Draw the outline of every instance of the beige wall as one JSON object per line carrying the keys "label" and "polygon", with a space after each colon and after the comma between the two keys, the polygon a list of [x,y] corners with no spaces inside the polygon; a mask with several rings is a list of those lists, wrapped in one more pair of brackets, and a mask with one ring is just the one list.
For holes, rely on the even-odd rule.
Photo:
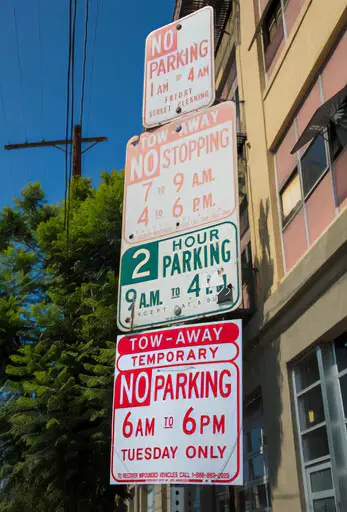
{"label": "beige wall", "polygon": [[258,270],[257,277],[257,304],[262,304],[276,287],[283,274],[281,243],[278,224],[273,162],[273,157],[269,154],[266,136],[264,110],[262,94],[264,83],[262,68],[262,56],[260,45],[255,43],[249,52],[248,48],[255,29],[253,7],[253,2],[242,2],[240,13],[240,38],[241,44],[238,50],[239,57],[238,76],[241,83],[241,98],[245,100],[244,107],[246,120],[247,140],[249,215],[254,263]]}
{"label": "beige wall", "polygon": [[[301,12],[281,53],[264,91],[264,104],[266,135],[269,149],[273,147],[281,132],[292,116],[314,76],[318,71],[340,30],[347,19],[347,7],[346,0],[306,0]],[[255,52],[254,48],[250,51]]]}
{"label": "beige wall", "polygon": [[274,159],[271,150],[282,135],[302,99],[309,85],[325,59],[342,27],[347,21],[347,0],[335,0],[331,2],[324,0],[306,0],[287,41],[279,53],[277,61],[267,82],[265,78],[261,37],[249,48],[255,29],[253,2],[249,1],[240,3],[240,44],[237,48],[238,79],[241,99],[245,100],[244,109],[246,120],[247,142],[249,213],[254,264],[257,269],[257,302],[259,308],[278,286],[284,275],[282,246],[274,167]]}
{"label": "beige wall", "polygon": [[313,79],[326,58],[340,31],[347,20],[347,0],[306,0],[288,39],[282,49],[269,77],[265,79],[261,38],[257,39],[249,51],[249,46],[255,30],[253,2],[240,0],[240,44],[237,48],[237,65],[240,96],[245,102],[247,142],[249,218],[250,222],[253,262],[258,269],[256,276],[257,300],[257,312],[245,330],[245,344],[244,391],[246,396],[261,386],[264,408],[264,425],[269,447],[270,479],[272,488],[273,512],[293,512],[305,509],[301,475],[294,432],[291,391],[291,366],[300,353],[318,341],[330,341],[347,327],[347,209],[343,212],[296,265],[288,275],[284,276],[282,250],[272,150],[279,140]]}
{"label": "beige wall", "polygon": [[[264,427],[268,441],[270,472],[273,502],[273,512],[289,512],[306,509],[300,504],[304,494],[299,492],[302,484],[299,461],[295,443],[291,396],[291,364],[299,354],[318,341],[323,342],[330,341],[347,329],[347,210],[345,210],[298,264],[264,305],[264,311],[259,311],[245,330],[245,339],[249,349],[245,345],[244,390],[245,396],[261,386],[264,409]],[[257,344],[251,350],[251,339]]]}

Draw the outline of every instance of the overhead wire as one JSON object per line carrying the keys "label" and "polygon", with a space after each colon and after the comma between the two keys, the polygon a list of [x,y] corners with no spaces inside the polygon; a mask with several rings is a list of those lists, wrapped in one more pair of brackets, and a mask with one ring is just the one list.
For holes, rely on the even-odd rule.
{"label": "overhead wire", "polygon": [[89,88],[90,92],[89,97],[88,112],[87,123],[86,125],[88,130],[90,116],[92,99],[92,88],[93,84],[94,68],[94,61],[95,55],[96,41],[98,24],[99,10],[99,0],[97,0],[96,3],[96,8],[95,21],[93,38],[92,42],[91,61],[91,67],[90,84]]}
{"label": "overhead wire", "polygon": [[67,226],[67,204],[68,200],[69,178],[69,161],[68,157],[69,153],[68,148],[69,131],[70,109],[70,90],[71,68],[71,56],[72,34],[72,14],[73,4],[71,0],[69,2],[69,32],[68,55],[67,78],[66,110],[65,138],[66,145],[65,146],[65,192],[64,215],[64,230]]}
{"label": "overhead wire", "polygon": [[[75,44],[76,26],[77,4],[77,0],[74,0],[73,19],[72,25],[71,42],[71,104],[70,127],[71,139],[73,139],[74,121],[75,99]],[[67,216],[66,231],[67,245],[67,249],[69,252],[70,240],[70,215],[71,193],[71,185],[73,165],[73,144],[70,144],[70,164],[68,186],[68,193]]]}
{"label": "overhead wire", "polygon": [[86,69],[87,53],[88,31],[89,9],[89,0],[86,0],[85,11],[85,23],[84,34],[83,57],[82,74],[81,91],[80,114],[80,124],[82,130],[83,123],[84,103],[85,89]]}

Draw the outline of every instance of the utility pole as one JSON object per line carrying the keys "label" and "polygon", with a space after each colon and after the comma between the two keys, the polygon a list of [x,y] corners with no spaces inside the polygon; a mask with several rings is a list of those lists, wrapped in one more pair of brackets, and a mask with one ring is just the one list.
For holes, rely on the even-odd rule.
{"label": "utility pole", "polygon": [[82,170],[81,168],[82,152],[81,145],[82,147],[81,140],[81,125],[75,125],[74,129],[73,142],[73,167],[72,174],[73,178],[77,178],[77,179],[81,177]]}
{"label": "utility pole", "polygon": [[[73,149],[73,164],[72,177],[78,179],[82,174],[82,170],[81,166],[82,158],[82,154],[101,142],[107,141],[107,137],[102,136],[100,137],[94,137],[82,138],[82,132],[81,125],[75,125],[74,130],[73,139],[66,139],[47,141],[44,140],[36,142],[28,142],[16,144],[9,144],[4,146],[5,150],[11,150],[24,149],[38,147],[55,147],[63,152],[67,151],[60,146],[66,146],[72,143]],[[82,151],[82,143],[89,143],[90,145]]]}

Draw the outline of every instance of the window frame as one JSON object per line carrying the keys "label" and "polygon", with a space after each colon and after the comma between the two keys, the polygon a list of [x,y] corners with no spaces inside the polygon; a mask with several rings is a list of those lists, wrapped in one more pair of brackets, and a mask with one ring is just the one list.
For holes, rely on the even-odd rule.
{"label": "window frame", "polygon": [[[330,152],[327,146],[327,131],[325,128],[322,133],[317,135],[307,146],[302,154],[300,149],[298,152],[299,167],[301,175],[302,189],[302,196],[305,203],[309,197],[316,188],[320,182],[329,171],[331,171],[331,163]],[[323,145],[326,159],[326,165],[324,169],[308,191],[305,194],[304,185],[304,177],[303,179],[304,174],[302,168],[302,160],[313,145],[318,139],[322,140]]]}
{"label": "window frame", "polygon": [[[292,363],[290,368],[292,385],[293,408],[295,412],[294,431],[298,443],[300,458],[300,467],[305,495],[305,504],[308,509],[312,509],[315,500],[333,497],[337,511],[342,499],[340,485],[344,486],[347,480],[344,470],[341,473],[341,458],[346,456],[346,449],[340,456],[340,462],[337,462],[336,446],[345,446],[346,435],[345,418],[340,417],[343,410],[342,398],[339,386],[339,376],[335,354],[334,340],[329,342],[318,344],[305,353],[301,358]],[[298,403],[298,396],[308,391],[319,384],[321,388],[325,420],[325,425],[329,451],[328,455],[304,462],[302,436],[304,431],[300,430]],[[297,390],[296,373],[299,366],[304,360],[306,356],[315,354],[316,362],[318,366],[319,378],[298,392]],[[326,468],[330,468],[333,488],[320,491],[312,492],[310,478],[312,474]],[[321,425],[316,425],[311,431],[324,425],[322,421]],[[347,367],[339,373],[347,373]],[[345,495],[343,504],[346,504],[347,495]],[[338,395],[341,399],[339,404]]]}
{"label": "window frame", "polygon": [[[327,130],[329,151],[331,164],[332,166],[347,149],[347,139],[345,145],[342,144],[341,140],[340,140],[336,130],[336,124],[334,121],[330,121],[326,129]],[[336,139],[339,145],[339,147],[337,151],[333,151],[333,134]],[[347,129],[345,129],[345,130],[347,134]]]}
{"label": "window frame", "polygon": [[[307,481],[308,491],[310,496],[312,500],[312,504],[314,504],[315,500],[323,499],[328,498],[334,498],[336,506],[336,494],[334,486],[334,481],[332,471],[332,467],[331,462],[326,462],[318,465],[307,468]],[[322,491],[315,491],[317,492],[312,491],[311,479],[311,475],[315,473],[325,469],[330,469],[333,488]]]}
{"label": "window frame", "polygon": [[[223,75],[223,79],[220,83],[216,92],[217,98],[224,100],[229,99],[230,93],[233,88],[235,82],[237,82],[237,77],[238,75],[237,70],[236,51],[236,47],[234,44],[230,52],[230,55],[227,61]],[[228,90],[227,94],[224,94],[227,84],[228,86]],[[232,74],[235,75],[231,78],[231,71],[236,71]],[[228,70],[228,72],[225,71]]]}
{"label": "window frame", "polygon": [[[347,438],[347,411],[344,410],[343,396],[342,395],[340,379],[345,376],[347,375],[347,368],[345,368],[339,371],[338,366],[337,360],[335,342],[338,340],[334,340],[333,347],[333,355],[336,367],[338,383],[339,391],[339,395],[340,404],[344,419],[346,436]],[[347,341],[347,335],[346,337],[346,343]],[[346,349],[347,351],[347,346]]]}
{"label": "window frame", "polygon": [[[267,48],[270,46],[279,27],[281,22],[283,27],[283,9],[282,0],[274,0],[273,3],[269,9],[269,11],[266,15],[264,20],[262,24],[263,42],[264,52],[266,52]],[[271,37],[270,33],[271,29],[275,24],[275,29]]]}
{"label": "window frame", "polygon": [[[300,172],[298,165],[296,165],[292,172],[288,176],[282,184],[280,189],[278,191],[279,202],[281,223],[282,223],[282,231],[289,225],[296,215],[300,212],[303,207],[304,201],[302,186],[302,182]],[[283,208],[282,195],[286,188],[294,178],[296,174],[299,180],[300,190],[301,195],[300,200],[290,212],[284,217]]]}
{"label": "window frame", "polygon": [[[268,460],[267,456],[268,452],[268,446],[266,440],[266,436],[264,432],[263,422],[264,418],[262,394],[259,388],[249,399],[245,401],[244,411],[243,432],[244,437],[251,432],[254,425],[259,426],[260,424],[260,432],[261,438],[259,450],[253,451],[248,451],[248,444],[244,439],[243,459],[245,464],[257,457],[261,456],[264,472],[262,477],[248,480],[244,479],[244,485],[239,489],[237,502],[240,503],[240,495],[243,494],[244,502],[246,499],[246,495],[250,492],[255,497],[254,489],[261,485],[265,485],[266,498],[269,506],[257,508],[257,512],[272,512],[272,499],[270,482],[268,468]],[[254,422],[254,413],[249,415],[247,419],[247,408],[254,404],[258,404],[259,409],[256,412],[256,422]]]}
{"label": "window frame", "polygon": [[[331,159],[330,148],[328,137],[328,131],[326,127],[323,132],[315,137],[304,149],[304,151],[301,149],[296,152],[296,164],[294,168],[285,179],[282,184],[279,184],[277,180],[277,151],[274,152],[277,196],[279,220],[281,229],[281,233],[283,254],[284,254],[283,243],[283,233],[301,211],[304,211],[305,219],[305,226],[307,245],[309,249],[312,244],[309,238],[306,214],[307,202],[314,191],[329,172],[332,180],[333,180],[333,163]],[[305,194],[304,189],[302,165],[302,159],[306,154],[318,137],[321,137],[324,146],[326,161],[326,166],[323,171],[310,188]],[[287,219],[283,217],[282,203],[281,196],[286,186],[296,172],[298,172],[300,181],[301,191],[301,202],[291,213]],[[334,197],[335,209],[337,207],[334,184],[332,184]],[[293,121],[295,129],[297,129],[296,120],[296,115]],[[345,149],[347,151],[347,145]]]}

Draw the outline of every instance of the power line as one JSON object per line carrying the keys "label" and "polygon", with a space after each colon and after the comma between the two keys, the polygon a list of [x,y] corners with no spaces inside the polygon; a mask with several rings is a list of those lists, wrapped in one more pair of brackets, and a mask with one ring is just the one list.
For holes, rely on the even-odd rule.
{"label": "power line", "polygon": [[13,13],[14,23],[15,35],[17,50],[17,61],[19,69],[20,79],[21,99],[22,99],[21,103],[22,107],[22,114],[24,127],[25,137],[27,140],[27,133],[25,117],[24,105],[23,86],[23,75],[20,54],[20,49],[18,31],[16,12],[15,6],[13,4]]}
{"label": "power line", "polygon": [[[77,0],[74,0],[73,19],[72,25],[71,44],[71,117],[70,133],[72,139],[74,126],[75,94],[75,43],[76,27],[77,5]],[[69,226],[70,214],[71,192],[72,166],[73,168],[72,153],[73,149],[71,144],[70,149],[70,167],[69,172],[68,193],[67,216],[66,228],[67,246],[68,251],[69,249]]]}
{"label": "power line", "polygon": [[80,115],[80,125],[83,129],[83,124],[84,102],[85,87],[86,69],[87,52],[88,30],[89,8],[89,0],[86,0],[85,15],[85,20],[84,41],[83,58],[82,77],[81,92]]}
{"label": "power line", "polygon": [[[81,159],[83,154],[100,142],[107,141],[107,137],[102,136],[83,138],[81,135],[81,125],[74,125],[75,99],[75,43],[76,29],[77,7],[77,0],[69,0],[69,30],[68,37],[69,41],[67,70],[65,135],[65,139],[53,140],[49,141],[45,140],[29,142],[26,140],[23,142],[5,145],[5,150],[12,150],[30,148],[36,148],[45,146],[50,147],[55,147],[65,153],[65,194],[64,217],[64,228],[66,228],[67,242],[67,252],[69,252],[69,224],[70,192],[70,186],[73,177],[76,184],[82,173]],[[5,107],[1,87],[0,88],[0,102],[2,105],[4,116],[6,119]],[[90,144],[82,151],[82,144]],[[15,27],[16,25],[16,15],[14,10]],[[38,18],[39,27],[42,19]],[[41,33],[38,40],[41,41]],[[68,152],[68,146],[72,149]],[[85,36],[87,40],[88,31]],[[71,131],[71,135],[69,138],[69,131]],[[19,49],[19,43],[16,48]],[[60,146],[67,147],[64,149]],[[18,29],[16,33],[18,37]],[[17,57],[19,59],[19,51]]]}
{"label": "power line", "polygon": [[[68,56],[67,79],[67,92],[66,113],[65,140],[67,141],[69,137],[69,129],[70,107],[70,88],[71,66],[71,55],[72,33],[72,0],[70,0],[69,5],[69,31]],[[65,157],[65,193],[64,216],[64,227],[66,227],[67,219],[67,212],[68,190],[69,179],[68,164],[68,147],[66,144]]]}
{"label": "power line", "polygon": [[[74,0],[73,17],[72,27],[71,42],[71,110],[70,123],[70,127],[71,139],[73,134],[74,121],[75,101],[75,44],[76,28],[77,6],[77,0]],[[72,179],[72,145],[70,148],[70,163],[69,178]]]}
{"label": "power line", "polygon": [[89,100],[88,111],[87,126],[87,130],[88,130],[90,114],[91,110],[92,94],[93,79],[94,73],[94,60],[95,56],[96,40],[98,23],[99,7],[99,0],[97,0],[96,3],[96,11],[95,20],[94,31],[92,49],[91,65],[90,86]]}

